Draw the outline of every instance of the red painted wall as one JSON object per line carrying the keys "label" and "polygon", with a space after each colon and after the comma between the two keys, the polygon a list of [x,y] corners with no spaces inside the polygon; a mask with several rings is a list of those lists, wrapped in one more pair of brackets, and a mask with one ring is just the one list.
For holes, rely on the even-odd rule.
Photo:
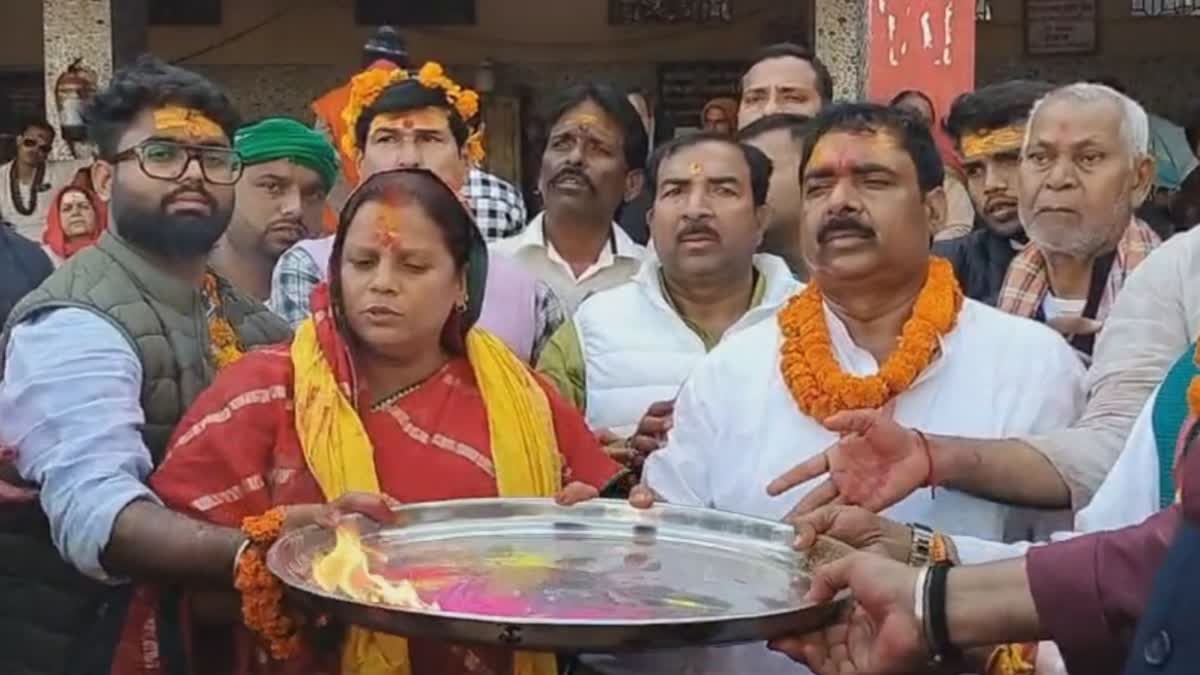
{"label": "red painted wall", "polygon": [[940,121],[956,96],[974,88],[975,62],[975,0],[855,0],[869,4],[869,35],[867,81],[867,95],[871,100],[885,103],[898,92],[907,89],[921,89],[934,100]]}

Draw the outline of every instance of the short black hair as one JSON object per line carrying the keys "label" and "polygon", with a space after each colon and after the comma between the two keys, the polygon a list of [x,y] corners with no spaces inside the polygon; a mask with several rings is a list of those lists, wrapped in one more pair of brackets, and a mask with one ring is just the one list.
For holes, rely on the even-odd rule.
{"label": "short black hair", "polygon": [[1197,144],[1200,144],[1200,99],[1196,99],[1191,105],[1183,124],[1188,144],[1191,150],[1196,153]]}
{"label": "short black hair", "polygon": [[803,150],[799,172],[803,176],[811,159],[813,150],[822,138],[830,133],[843,132],[875,132],[884,131],[892,135],[907,153],[915,165],[918,184],[923,194],[943,185],[945,174],[943,161],[929,128],[919,116],[907,110],[871,103],[838,103],[824,110],[814,119],[809,142]]}
{"label": "short black hair", "polygon": [[239,113],[227,95],[210,80],[192,71],[169,64],[151,55],[142,55],[132,64],[118,70],[107,87],[95,95],[84,110],[84,118],[88,126],[90,139],[95,143],[102,158],[111,159],[119,152],[117,146],[122,136],[136,117],[145,110],[175,104],[198,110],[214,121],[231,141],[241,122]]}
{"label": "short black hair", "polygon": [[816,73],[817,79],[817,90],[824,103],[828,103],[833,100],[834,92],[834,83],[831,73],[827,67],[816,54],[806,47],[795,43],[784,42],[770,45],[763,48],[756,52],[743,75],[743,79],[750,69],[765,61],[780,58],[795,58],[808,62]]}
{"label": "short black hair", "polygon": [[937,108],[931,97],[921,90],[913,89],[906,89],[896,94],[889,102],[889,106],[896,106],[906,98],[915,97],[920,99],[926,103],[936,117]]}
{"label": "short black hair", "polygon": [[567,112],[584,103],[590,101],[594,103],[615,120],[622,129],[624,156],[628,170],[641,170],[645,168],[649,145],[646,129],[640,116],[627,97],[627,91],[606,83],[581,83],[570,87],[563,92],[553,104],[547,117],[548,128],[552,128]]}
{"label": "short black hair", "polygon": [[807,139],[813,118],[807,115],[795,113],[777,113],[759,118],[736,133],[736,140],[745,143],[768,133],[779,130],[784,130],[788,131],[792,140],[799,145],[803,145]]}
{"label": "short black hair", "polygon": [[22,134],[31,129],[38,129],[43,130],[49,133],[52,139],[57,135],[55,128],[44,118],[37,116],[24,116],[17,120],[17,127],[18,134]]}
{"label": "short black hair", "polygon": [[91,140],[96,144],[101,159],[112,160],[120,150],[117,146],[122,136],[136,117],[145,110],[175,104],[200,111],[217,124],[231,141],[240,123],[239,113],[227,95],[208,79],[192,71],[169,64],[152,55],[142,55],[132,64],[117,71],[107,87],[95,95],[86,108],[84,114]]}
{"label": "short black hair", "polygon": [[657,192],[659,172],[663,162],[683,150],[707,143],[714,143],[734,147],[741,151],[749,170],[753,200],[756,207],[765,205],[773,166],[771,161],[761,150],[745,143],[731,139],[727,136],[714,131],[703,131],[686,134],[669,141],[655,150],[649,160],[645,182],[646,190],[652,197]]}
{"label": "short black hair", "polygon": [[470,133],[467,123],[447,99],[444,90],[437,88],[427,88],[414,79],[407,79],[394,84],[384,89],[373,103],[362,110],[355,124],[355,136],[357,147],[361,150],[365,149],[369,130],[373,119],[380,114],[397,113],[431,107],[441,108],[449,111],[449,122],[451,131],[459,148],[463,147]]}
{"label": "short black hair", "polygon": [[1048,82],[1034,80],[1014,79],[993,84],[962,94],[954,100],[942,125],[945,131],[959,144],[964,136],[981,131],[997,129],[1026,122],[1035,103],[1056,88]]}

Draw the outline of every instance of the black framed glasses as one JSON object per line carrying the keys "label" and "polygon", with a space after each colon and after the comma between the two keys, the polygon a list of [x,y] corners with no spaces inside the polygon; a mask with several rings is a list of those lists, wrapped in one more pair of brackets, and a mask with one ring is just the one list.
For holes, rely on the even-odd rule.
{"label": "black framed glasses", "polygon": [[149,139],[116,154],[113,158],[113,163],[135,158],[144,174],[151,178],[170,181],[177,180],[183,176],[192,160],[198,162],[205,181],[219,185],[233,185],[240,179],[244,169],[242,158],[236,150],[228,147],[191,145],[161,140]]}

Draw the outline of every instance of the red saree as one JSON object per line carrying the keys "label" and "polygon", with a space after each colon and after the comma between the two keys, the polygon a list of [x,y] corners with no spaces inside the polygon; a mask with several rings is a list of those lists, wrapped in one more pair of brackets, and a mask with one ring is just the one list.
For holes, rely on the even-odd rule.
{"label": "red saree", "polygon": [[[168,507],[201,520],[236,528],[245,516],[261,514],[275,506],[324,502],[321,490],[307,468],[293,418],[293,369],[287,344],[248,354],[219,374],[213,385],[197,399],[177,428],[167,456],[149,482]],[[361,388],[354,400],[375,450],[376,468],[383,491],[405,503],[497,495],[485,408],[467,359],[455,358],[414,391],[387,405],[367,406]],[[607,457],[579,414],[555,393],[554,388],[538,380],[550,401],[564,472],[563,482],[580,481],[601,489],[620,473],[620,467]],[[508,651],[413,640],[409,643],[414,673],[508,675],[512,665]],[[338,660],[336,648],[318,656],[314,651],[287,663],[268,663],[248,632],[238,629],[231,661],[195,665],[199,673],[336,673]],[[329,319],[317,323],[320,344],[345,391],[353,391],[354,374],[346,348]],[[216,651],[203,644],[193,643],[189,652],[207,657]]]}

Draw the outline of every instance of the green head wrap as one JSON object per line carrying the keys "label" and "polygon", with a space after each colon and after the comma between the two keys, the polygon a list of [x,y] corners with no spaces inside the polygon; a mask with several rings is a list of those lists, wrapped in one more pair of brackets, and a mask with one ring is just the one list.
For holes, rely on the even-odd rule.
{"label": "green head wrap", "polygon": [[339,167],[335,149],[324,135],[291,118],[283,117],[270,117],[241,128],[235,133],[234,144],[246,165],[253,165],[281,159],[287,159],[316,172],[320,177],[327,192],[332,188],[338,175]]}

